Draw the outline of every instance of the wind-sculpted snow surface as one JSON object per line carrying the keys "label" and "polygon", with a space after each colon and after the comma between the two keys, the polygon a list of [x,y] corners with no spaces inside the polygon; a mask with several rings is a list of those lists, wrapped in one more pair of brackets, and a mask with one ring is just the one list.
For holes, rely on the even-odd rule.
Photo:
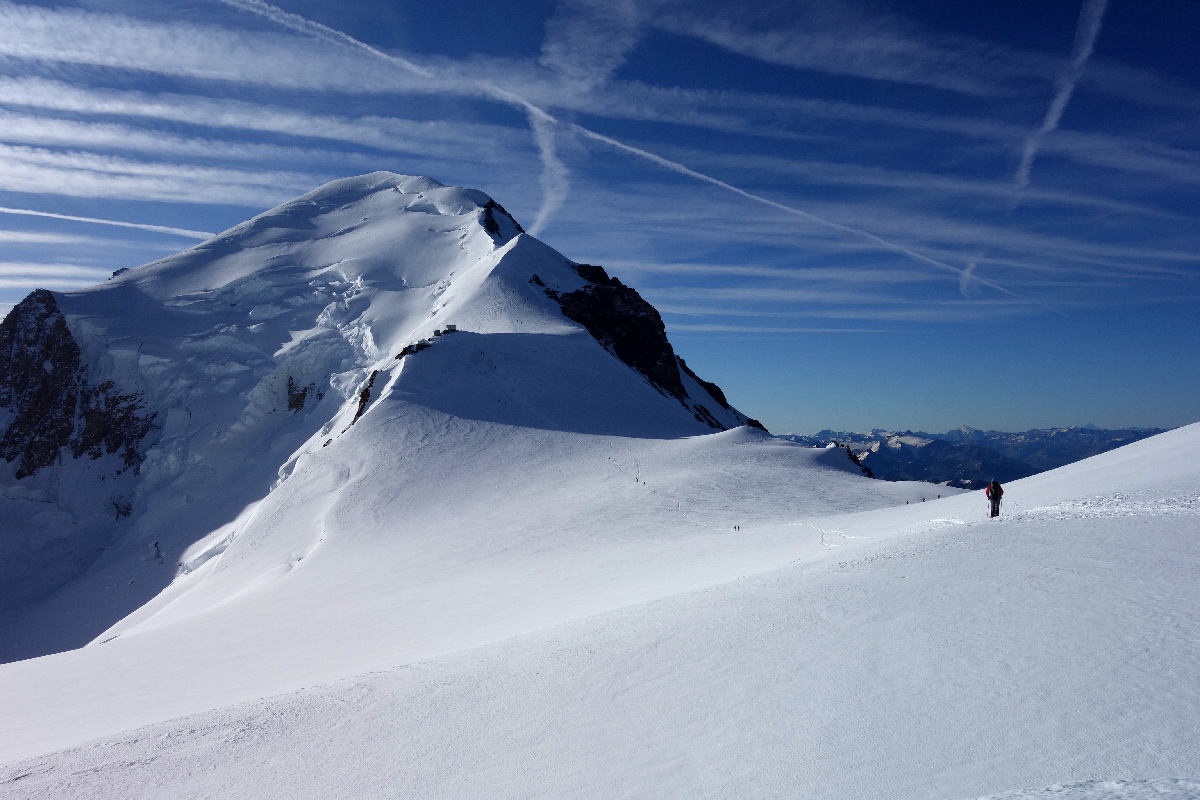
{"label": "wind-sculpted snow surface", "polygon": [[1090,781],[1067,785],[1060,784],[1037,789],[1017,790],[989,796],[978,800],[1192,800],[1200,796],[1200,780],[1163,779],[1159,780],[1107,781]]}

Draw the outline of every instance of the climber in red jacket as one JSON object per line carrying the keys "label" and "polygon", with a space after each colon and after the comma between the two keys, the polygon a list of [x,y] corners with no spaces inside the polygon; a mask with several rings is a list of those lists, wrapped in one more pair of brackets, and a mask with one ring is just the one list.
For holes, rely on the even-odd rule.
{"label": "climber in red jacket", "polygon": [[992,479],[986,488],[985,493],[990,502],[990,517],[998,517],[1000,513],[1001,499],[1004,493],[1002,486],[997,480]]}

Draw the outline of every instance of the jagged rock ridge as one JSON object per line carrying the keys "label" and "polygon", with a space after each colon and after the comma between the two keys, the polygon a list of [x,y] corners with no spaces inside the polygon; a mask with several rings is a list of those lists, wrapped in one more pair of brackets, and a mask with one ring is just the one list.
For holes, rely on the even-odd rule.
{"label": "jagged rock ridge", "polygon": [[665,326],[658,311],[635,290],[611,276],[600,265],[576,264],[572,269],[588,283],[575,291],[561,292],[548,287],[535,275],[531,280],[558,303],[566,317],[580,324],[602,345],[623,362],[644,376],[656,388],[677,400],[692,412],[696,419],[718,430],[726,429],[703,404],[691,396],[684,384],[682,375],[686,374],[709,396],[709,400],[734,413],[740,422],[765,431],[765,427],[756,420],[745,417],[732,409],[719,387],[698,377],[675,353],[667,337]]}
{"label": "jagged rock ridge", "polygon": [[524,234],[525,230],[509,212],[501,205],[490,199],[485,202],[483,209],[483,226],[488,233],[495,237],[504,237],[500,226],[495,217],[497,211],[512,224],[518,234]]}
{"label": "jagged rock ridge", "polygon": [[0,324],[0,407],[9,413],[6,425],[0,437],[0,456],[10,463],[16,462],[15,477],[21,480],[56,462],[64,448],[73,458],[119,455],[124,469],[138,469],[145,457],[145,441],[155,427],[156,412],[146,410],[141,393],[120,391],[111,380],[90,386],[79,347],[51,292],[39,288],[20,302]]}

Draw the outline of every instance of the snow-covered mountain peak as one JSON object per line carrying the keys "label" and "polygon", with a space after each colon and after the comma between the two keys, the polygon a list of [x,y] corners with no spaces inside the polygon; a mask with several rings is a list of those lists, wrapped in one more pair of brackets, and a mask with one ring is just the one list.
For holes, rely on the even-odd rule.
{"label": "snow-covered mountain peak", "polygon": [[162,301],[219,289],[254,276],[278,282],[332,270],[347,280],[383,285],[424,286],[448,278],[464,260],[482,258],[524,232],[518,223],[496,202],[478,190],[444,186],[429,178],[381,172],[335,181],[263,213],[185,251],[116,276],[110,284],[136,283],[141,290]]}
{"label": "snow-covered mountain peak", "polygon": [[[6,559],[13,573],[0,592],[41,592],[89,564],[114,536],[124,536],[174,558],[271,492],[302,461],[349,437],[351,449],[374,446],[373,414],[417,414],[419,427],[445,425],[450,418],[488,425],[651,438],[674,438],[757,424],[731,406],[719,388],[701,379],[673,352],[660,316],[638,293],[597,266],[576,264],[531,236],[488,195],[422,178],[381,172],[332,182],[176,255],[123,272],[101,286],[73,293],[33,293],[0,326],[0,385],[12,389],[0,395],[0,503],[13,500],[9,521],[50,531],[50,553],[39,543]],[[47,363],[55,381],[30,380]],[[17,549],[30,545],[17,537],[6,544]]]}

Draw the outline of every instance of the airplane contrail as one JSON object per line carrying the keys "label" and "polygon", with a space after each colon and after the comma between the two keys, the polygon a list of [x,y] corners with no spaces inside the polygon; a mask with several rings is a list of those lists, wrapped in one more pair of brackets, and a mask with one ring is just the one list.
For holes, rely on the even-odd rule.
{"label": "airplane contrail", "polygon": [[[483,81],[469,81],[470,86],[493,98],[522,108],[528,116],[543,169],[540,182],[543,189],[543,201],[531,230],[535,234],[539,232],[556,210],[562,206],[569,188],[568,170],[556,153],[553,123],[558,122],[555,118],[519,95]],[[386,53],[341,31],[279,8],[261,0],[219,0],[226,5],[262,16],[286,28],[313,36],[321,40],[354,48],[427,79],[438,79],[436,73],[409,60]]]}
{"label": "airplane contrail", "polygon": [[[583,136],[619,149],[667,168],[809,221],[868,241],[884,249],[893,251],[953,274],[962,280],[963,270],[866,231],[825,219],[805,211],[755,194],[642,149],[624,143],[571,122],[569,127]],[[554,151],[554,128],[562,124],[557,118],[515,92],[481,81],[474,81],[471,85],[498,100],[520,107],[529,117],[543,163],[543,212],[539,212],[535,225],[544,225],[549,214],[562,203],[566,190],[566,169]],[[435,74],[408,61],[385,53],[342,32],[280,9],[261,0],[219,0],[227,5],[258,14],[298,32],[308,33],[326,41],[341,43],[363,51],[425,77],[436,78]],[[1014,297],[1019,295],[993,282],[970,275],[966,278]],[[1097,0],[1085,0],[1085,4],[1095,4]],[[545,191],[548,186],[555,187],[555,191]],[[1098,0],[1102,6],[1105,0]]]}
{"label": "airplane contrail", "polygon": [[39,211],[7,207],[0,207],[0,213],[48,218],[129,228],[203,240],[213,237],[213,233],[166,226],[128,222]]}
{"label": "airplane contrail", "polygon": [[1022,189],[1029,185],[1032,167],[1043,137],[1057,129],[1058,125],[1095,45],[1106,8],[1107,0],[1084,0],[1081,8],[1074,41],[1071,61],[1057,82],[1058,89],[1040,127],[1026,138],[1020,163],[1014,177],[1016,188]]}
{"label": "airplane contrail", "polygon": [[[882,248],[896,252],[956,275],[961,279],[966,271],[930,257],[866,231],[823,218],[802,210],[753,193],[650,152],[621,142],[577,125],[573,125],[574,130],[584,136],[649,160],[665,168],[717,186],[751,200],[799,217],[807,221],[864,239]],[[970,275],[969,280],[973,280],[1015,297],[1020,296],[998,284]]]}
{"label": "airplane contrail", "polygon": [[535,236],[539,235],[551,218],[564,203],[569,190],[568,171],[557,154],[555,142],[557,124],[530,113],[529,119],[542,155],[544,167],[540,179],[543,192],[543,202],[530,229],[530,233]]}
{"label": "airplane contrail", "polygon": [[260,15],[291,29],[310,34],[319,39],[352,47],[399,66],[422,77],[434,78],[434,73],[408,60],[388,54],[345,33],[259,0],[219,0],[224,4]]}

